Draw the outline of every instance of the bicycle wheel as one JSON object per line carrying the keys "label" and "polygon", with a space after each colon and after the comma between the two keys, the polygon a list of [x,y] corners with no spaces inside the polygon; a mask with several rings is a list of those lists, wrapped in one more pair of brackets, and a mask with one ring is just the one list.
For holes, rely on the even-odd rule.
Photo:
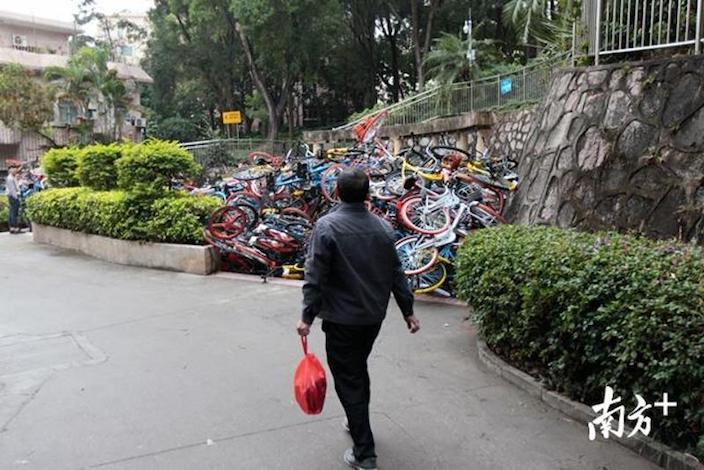
{"label": "bicycle wheel", "polygon": [[338,175],[346,168],[345,165],[335,164],[332,165],[322,174],[320,183],[321,187],[321,191],[324,197],[328,202],[335,203],[339,203],[340,201],[336,194],[336,183]]}
{"label": "bicycle wheel", "polygon": [[447,278],[447,270],[443,262],[438,262],[429,270],[409,277],[410,284],[413,292],[417,294],[430,293],[441,287],[445,282]]}
{"label": "bicycle wheel", "polygon": [[449,228],[451,222],[448,207],[442,207],[427,209],[426,200],[420,196],[413,196],[404,201],[399,210],[399,214],[402,224],[408,228],[419,233],[429,235],[433,235],[441,233],[445,231]]}
{"label": "bicycle wheel", "polygon": [[430,153],[436,158],[441,161],[447,157],[456,156],[460,157],[464,161],[472,161],[477,159],[470,154],[470,153],[464,150],[455,147],[449,146],[438,145],[430,148]]}
{"label": "bicycle wheel", "polygon": [[228,198],[226,204],[229,205],[246,204],[255,208],[258,209],[261,207],[261,198],[256,194],[250,191],[245,190],[231,194]]}
{"label": "bicycle wheel", "polygon": [[248,161],[253,165],[259,165],[270,164],[274,161],[275,157],[271,154],[267,152],[261,151],[252,151],[248,156]]}
{"label": "bicycle wheel", "polygon": [[246,231],[250,226],[250,215],[242,208],[238,206],[224,206],[213,213],[210,217],[207,224],[208,230],[213,237],[222,240],[228,240],[232,239]]}
{"label": "bicycle wheel", "polygon": [[230,250],[240,256],[245,258],[252,263],[252,268],[254,272],[266,272],[275,266],[275,262],[270,259],[258,249],[248,246],[238,240],[234,239],[230,241],[231,245]]}
{"label": "bicycle wheel", "polygon": [[438,249],[434,246],[422,246],[429,241],[426,237],[413,235],[402,239],[396,242],[395,246],[404,271],[407,276],[422,273],[432,268],[438,257]]}
{"label": "bicycle wheel", "polygon": [[487,228],[508,223],[496,210],[484,204],[476,204],[470,208],[470,215],[472,219],[472,225],[476,228]]}
{"label": "bicycle wheel", "polygon": [[431,174],[440,171],[440,164],[441,160],[424,152],[411,148],[400,154],[406,164],[411,170],[423,173],[427,173]]}
{"label": "bicycle wheel", "polygon": [[284,192],[275,195],[272,202],[275,208],[282,211],[288,208],[294,208],[300,210],[301,212],[305,212],[309,209],[304,198],[300,197],[295,197],[290,194],[286,192]]}

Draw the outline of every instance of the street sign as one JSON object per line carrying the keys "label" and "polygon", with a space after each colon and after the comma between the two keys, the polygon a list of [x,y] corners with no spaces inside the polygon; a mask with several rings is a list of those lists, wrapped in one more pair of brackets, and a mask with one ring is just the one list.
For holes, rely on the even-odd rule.
{"label": "street sign", "polygon": [[241,115],[240,111],[227,111],[222,113],[222,117],[224,125],[225,124],[240,124],[242,120],[241,119]]}
{"label": "street sign", "polygon": [[502,79],[500,82],[500,89],[501,95],[505,95],[509,94],[512,90],[512,79],[510,78],[505,78],[507,79]]}

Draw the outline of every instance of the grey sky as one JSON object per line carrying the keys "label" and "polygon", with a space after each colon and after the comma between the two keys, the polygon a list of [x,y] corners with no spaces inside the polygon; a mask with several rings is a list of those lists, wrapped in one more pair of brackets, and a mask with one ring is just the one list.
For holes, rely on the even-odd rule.
{"label": "grey sky", "polygon": [[[47,18],[64,21],[73,21],[73,14],[77,12],[78,0],[0,0],[0,10]],[[111,13],[123,10],[128,10],[138,12],[144,12],[151,8],[153,4],[153,0],[96,0],[96,6],[98,10],[104,13]]]}

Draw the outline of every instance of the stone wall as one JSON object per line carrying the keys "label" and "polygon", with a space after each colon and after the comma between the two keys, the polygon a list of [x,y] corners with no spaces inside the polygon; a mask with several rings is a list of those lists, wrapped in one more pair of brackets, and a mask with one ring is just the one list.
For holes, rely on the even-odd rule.
{"label": "stone wall", "polygon": [[626,65],[563,70],[556,75],[549,94],[535,116],[536,131],[530,136],[519,166],[522,182],[508,209],[508,218],[517,223],[550,224],[592,230],[612,228],[643,233],[657,238],[676,237],[704,243],[704,55]]}
{"label": "stone wall", "polygon": [[537,111],[535,107],[531,107],[521,110],[499,113],[495,113],[495,123],[492,129],[491,135],[487,142],[487,146],[491,155],[498,156],[504,156],[519,161],[523,153],[525,145],[532,135],[536,128],[534,121]]}

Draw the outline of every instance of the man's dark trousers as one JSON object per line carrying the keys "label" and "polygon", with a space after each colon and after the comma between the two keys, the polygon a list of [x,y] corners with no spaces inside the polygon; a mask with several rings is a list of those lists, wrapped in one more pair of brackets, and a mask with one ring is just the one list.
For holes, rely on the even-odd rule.
{"label": "man's dark trousers", "polygon": [[8,196],[9,206],[9,228],[19,228],[19,223],[18,218],[20,206],[20,201],[17,197]]}
{"label": "man's dark trousers", "polygon": [[367,360],[375,340],[381,328],[381,323],[370,325],[344,325],[323,320],[322,328],[326,335],[326,350],[328,363],[334,379],[335,389],[346,413],[349,423],[350,433],[354,442],[354,454],[359,461],[371,457],[376,457],[374,442],[369,420],[370,382],[367,365]]}

